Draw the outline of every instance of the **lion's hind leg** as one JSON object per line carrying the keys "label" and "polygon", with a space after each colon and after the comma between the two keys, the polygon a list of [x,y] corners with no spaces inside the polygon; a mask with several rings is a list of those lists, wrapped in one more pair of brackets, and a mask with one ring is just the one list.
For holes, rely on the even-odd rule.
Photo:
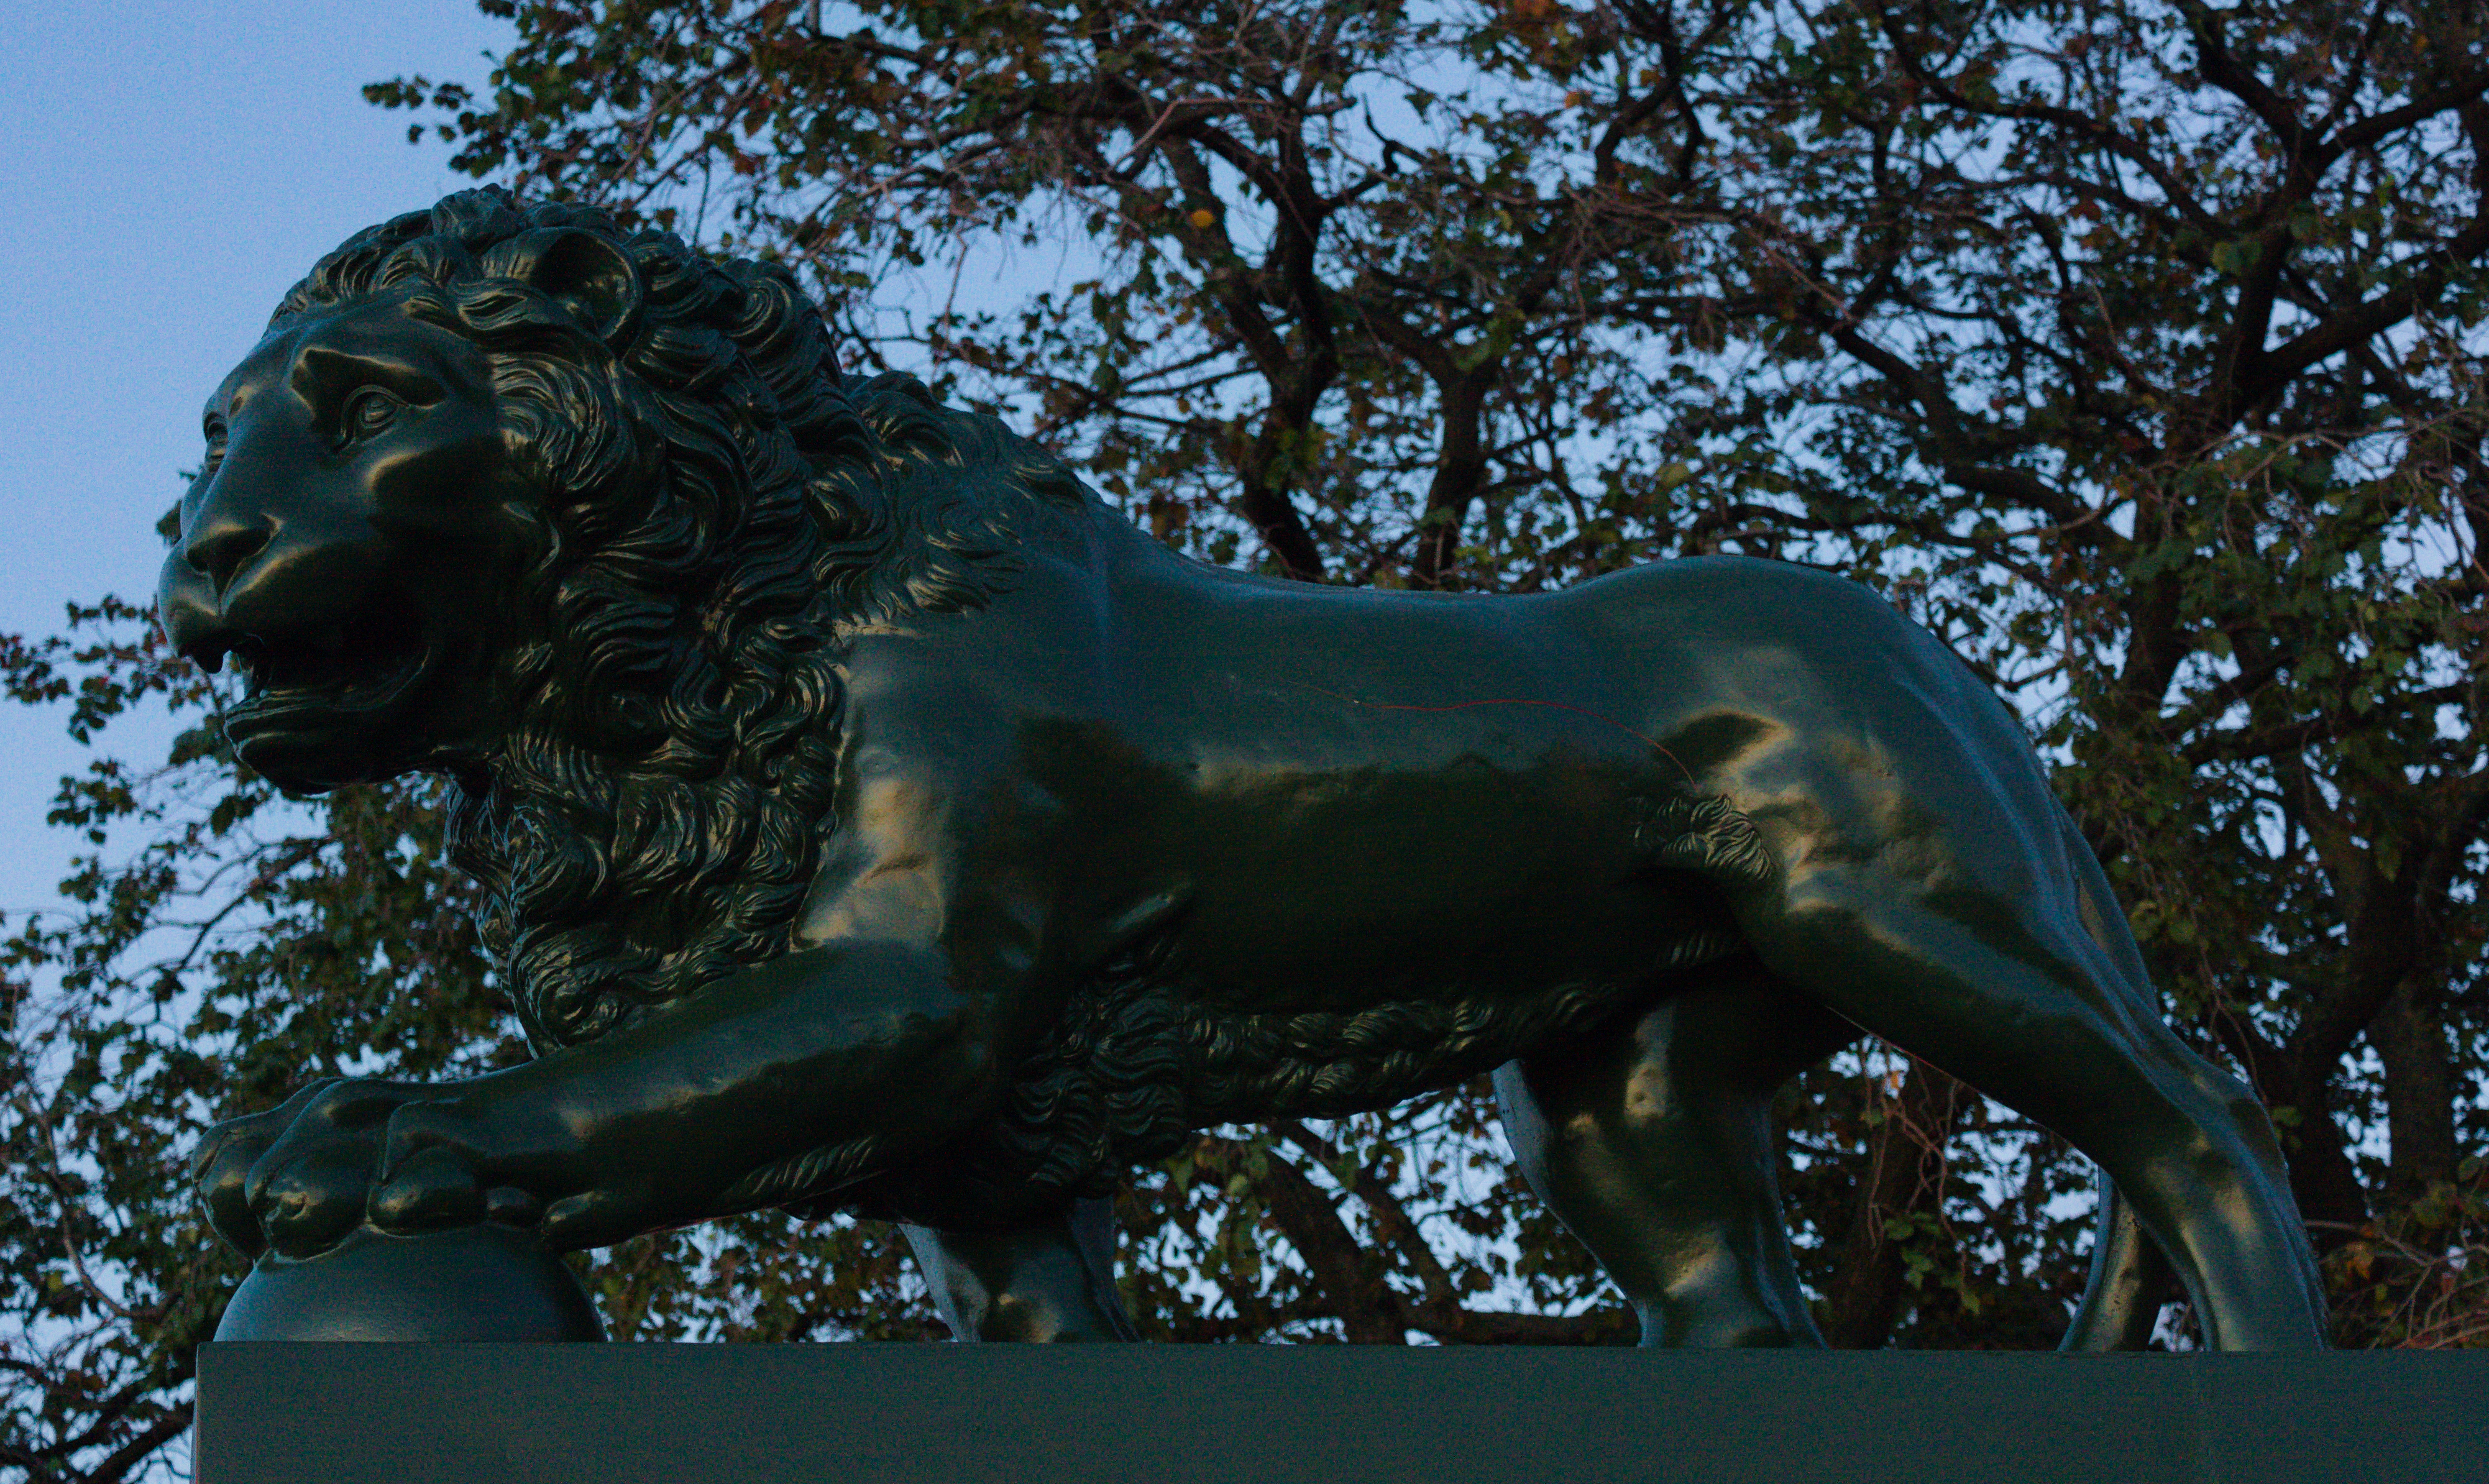
{"label": "lion's hind leg", "polygon": [[1113,1286],[1114,1219],[1110,1200],[1084,1197],[1071,1202],[1051,1217],[1005,1231],[969,1233],[908,1225],[902,1227],[940,1312],[958,1341],[1130,1341],[1136,1337]]}
{"label": "lion's hind leg", "polygon": [[[2185,1046],[2161,1020],[2148,985],[2129,981],[2116,955],[2087,932],[2077,893],[2061,861],[2036,859],[2028,821],[1956,795],[1918,814],[1909,831],[1874,842],[1783,830],[1780,882],[1734,898],[1746,938],[1773,970],[1840,1014],[2055,1130],[2096,1160],[2128,1199],[2194,1298],[2210,1345],[2223,1349],[2303,1349],[2322,1345],[2323,1311],[2306,1244],[2265,1115],[2246,1087]],[[2042,795],[2031,807],[2056,813]]]}
{"label": "lion's hind leg", "polygon": [[1507,1133],[1531,1185],[1592,1252],[1639,1311],[1645,1346],[1690,1347],[1820,1345],[1794,1270],[1778,1186],[1780,1154],[1770,1117],[1772,1094],[1788,1077],[1856,1036],[1856,1029],[1773,980],[1749,956],[1698,970],[1647,1012],[1617,1020],[1502,1067],[1496,1078]]}

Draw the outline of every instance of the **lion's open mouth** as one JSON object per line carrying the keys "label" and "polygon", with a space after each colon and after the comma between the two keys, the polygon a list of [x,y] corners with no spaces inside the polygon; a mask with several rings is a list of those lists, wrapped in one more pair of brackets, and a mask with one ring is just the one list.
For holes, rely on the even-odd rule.
{"label": "lion's open mouth", "polygon": [[391,706],[427,670],[431,652],[416,634],[386,624],[359,624],[272,642],[239,636],[227,648],[244,681],[244,699],[227,709],[224,726],[237,744],[265,733],[346,727]]}

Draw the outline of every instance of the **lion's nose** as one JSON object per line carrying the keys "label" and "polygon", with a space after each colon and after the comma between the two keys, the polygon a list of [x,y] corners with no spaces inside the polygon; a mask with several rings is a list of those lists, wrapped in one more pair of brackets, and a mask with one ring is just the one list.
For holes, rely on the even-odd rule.
{"label": "lion's nose", "polygon": [[194,572],[207,579],[217,597],[221,599],[235,579],[269,546],[275,533],[275,522],[264,518],[254,521],[212,518],[184,547],[184,559]]}

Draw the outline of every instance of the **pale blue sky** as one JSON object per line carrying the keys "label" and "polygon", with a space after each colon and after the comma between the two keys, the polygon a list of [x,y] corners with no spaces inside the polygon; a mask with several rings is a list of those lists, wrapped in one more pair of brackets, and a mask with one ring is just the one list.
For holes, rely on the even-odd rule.
{"label": "pale blue sky", "polygon": [[[179,494],[176,474],[199,456],[199,407],[228,367],[252,345],[278,297],[320,254],[356,229],[472,183],[449,171],[445,145],[406,143],[407,118],[364,103],[360,84],[407,71],[481,83],[508,31],[463,0],[61,0],[14,10],[0,40],[0,632],[51,633],[66,602],[114,592],[143,600],[161,556],[151,525]],[[48,900],[73,842],[40,822],[58,775],[82,763],[55,715],[0,706],[0,910],[14,911]],[[161,728],[136,729],[115,750],[160,758]]]}

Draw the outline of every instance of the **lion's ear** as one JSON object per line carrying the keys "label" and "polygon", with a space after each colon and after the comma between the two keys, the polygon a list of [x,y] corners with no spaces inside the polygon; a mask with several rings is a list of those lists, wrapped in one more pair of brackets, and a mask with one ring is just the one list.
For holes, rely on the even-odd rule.
{"label": "lion's ear", "polygon": [[634,328],[642,303],[638,273],[619,246],[595,234],[572,228],[543,228],[519,235],[489,249],[477,265],[486,276],[517,278],[560,302],[580,325],[609,345],[617,345]]}

